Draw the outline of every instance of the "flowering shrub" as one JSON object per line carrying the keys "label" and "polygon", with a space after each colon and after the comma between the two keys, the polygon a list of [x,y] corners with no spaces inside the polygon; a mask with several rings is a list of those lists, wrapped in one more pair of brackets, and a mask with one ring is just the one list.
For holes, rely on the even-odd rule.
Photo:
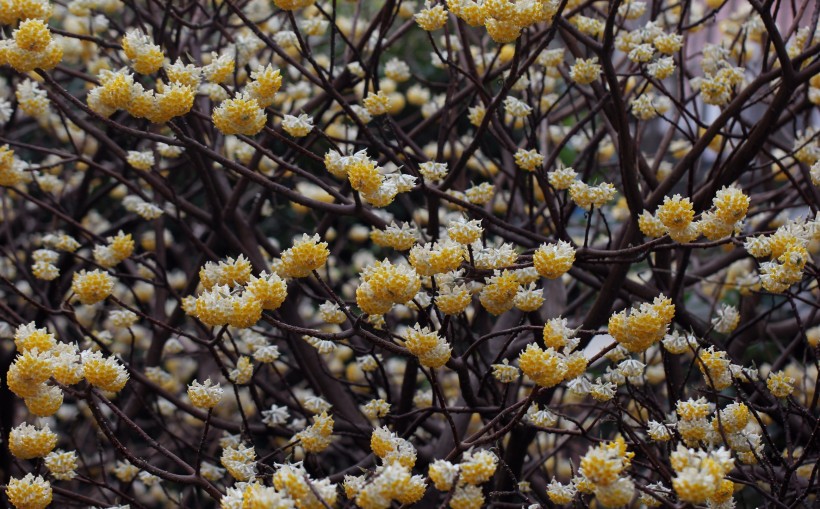
{"label": "flowering shrub", "polygon": [[224,0],[183,2],[135,0],[0,0],[0,506],[28,509],[51,507],[299,508],[478,507],[812,507],[818,503],[818,358],[820,343],[820,281],[813,256],[820,253],[820,119],[820,34],[815,2],[502,0]]}

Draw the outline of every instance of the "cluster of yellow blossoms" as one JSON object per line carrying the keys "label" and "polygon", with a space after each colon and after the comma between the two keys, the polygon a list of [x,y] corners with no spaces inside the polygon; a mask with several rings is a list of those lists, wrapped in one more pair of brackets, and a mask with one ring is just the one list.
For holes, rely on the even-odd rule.
{"label": "cluster of yellow blossoms", "polygon": [[[45,22],[48,18],[38,19],[36,16],[32,18],[25,18],[12,33],[13,39],[0,41],[0,65],[9,65],[19,72],[24,73],[35,69],[50,70],[59,64],[63,56],[63,49],[61,40],[52,36],[51,32]],[[20,13],[25,16],[30,13]]]}
{"label": "cluster of yellow blossoms", "polygon": [[413,475],[412,470],[416,462],[416,451],[411,443],[397,436],[386,427],[374,429],[371,435],[370,445],[374,454],[381,460],[381,464],[372,473],[356,476],[346,475],[343,484],[345,495],[363,509],[387,509],[394,500],[402,504],[412,504],[419,501],[425,495],[426,485],[422,475]]}
{"label": "cluster of yellow blossoms", "polygon": [[230,325],[237,328],[246,328],[255,325],[261,318],[263,310],[277,310],[287,298],[287,286],[284,280],[274,273],[270,274],[264,271],[257,276],[253,276],[250,262],[241,254],[237,259],[229,258],[216,264],[208,261],[200,270],[200,281],[204,291],[197,297],[189,296],[183,303],[187,312],[209,326]]}
{"label": "cluster of yellow blossoms", "polygon": [[792,285],[801,281],[803,277],[803,271],[811,256],[808,251],[809,242],[820,238],[820,232],[817,221],[801,220],[788,221],[771,235],[764,235],[747,238],[744,246],[748,253],[756,258],[769,258],[769,260],[760,264],[760,284],[768,291],[775,293],[781,293]]}
{"label": "cluster of yellow blossoms", "polygon": [[597,501],[604,507],[613,508],[626,505],[632,500],[635,490],[635,483],[624,474],[630,466],[635,453],[627,450],[626,443],[623,438],[619,436],[613,442],[606,442],[591,448],[587,452],[581,459],[578,472],[580,477],[574,482],[578,491],[594,493]]}
{"label": "cluster of yellow blossoms", "polygon": [[642,352],[665,337],[675,312],[675,307],[671,300],[662,295],[655,298],[652,303],[641,303],[637,309],[623,310],[612,315],[609,320],[608,327],[609,334],[621,345],[631,352]]}
{"label": "cluster of yellow blossoms", "polygon": [[654,215],[645,210],[639,218],[639,227],[645,235],[655,238],[668,234],[674,241],[684,243],[694,241],[702,233],[708,240],[717,240],[739,232],[749,207],[750,198],[737,187],[725,187],[717,192],[713,200],[713,210],[703,212],[699,221],[694,221],[695,213],[693,206],[689,198],[684,198],[677,194],[671,198],[667,196]]}
{"label": "cluster of yellow blossoms", "polygon": [[376,207],[385,207],[392,203],[398,194],[407,192],[413,189],[415,185],[415,177],[398,173],[387,173],[385,169],[378,166],[375,161],[370,158],[364,150],[350,155],[344,156],[332,149],[325,154],[324,163],[327,170],[337,178],[347,180],[352,188],[359,193],[364,201]]}
{"label": "cluster of yellow blossoms", "polygon": [[453,509],[480,509],[485,503],[485,498],[480,485],[491,479],[497,470],[498,458],[493,452],[486,450],[471,450],[463,454],[461,463],[454,464],[447,460],[438,459],[431,463],[428,470],[428,476],[438,491],[454,491],[449,505]]}

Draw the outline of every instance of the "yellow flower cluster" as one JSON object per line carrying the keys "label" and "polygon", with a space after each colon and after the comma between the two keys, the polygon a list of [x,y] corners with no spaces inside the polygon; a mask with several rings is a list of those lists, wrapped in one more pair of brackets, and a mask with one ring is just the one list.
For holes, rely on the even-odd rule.
{"label": "yellow flower cluster", "polygon": [[195,380],[188,386],[187,393],[189,399],[194,407],[205,409],[210,409],[219,404],[222,399],[224,391],[219,384],[213,384],[209,378],[202,384]]}
{"label": "yellow flower cluster", "polygon": [[370,234],[370,239],[378,246],[385,247],[389,247],[398,251],[405,251],[410,249],[417,241],[418,230],[408,223],[404,223],[397,225],[394,221],[383,230],[374,228]]}
{"label": "yellow flower cluster", "polygon": [[775,293],[781,293],[792,285],[801,281],[803,277],[803,270],[810,257],[807,247],[810,240],[817,239],[817,228],[813,222],[790,221],[778,228],[773,235],[752,237],[748,238],[744,244],[745,249],[756,258],[769,258],[769,260],[760,264],[760,282],[765,290]]}
{"label": "yellow flower cluster", "polygon": [[495,42],[503,44],[515,41],[520,35],[522,30],[537,23],[551,22],[558,9],[558,2],[547,0],[517,0],[513,2],[506,0],[485,0],[481,2],[474,0],[448,0],[447,5],[450,12],[472,26],[484,26],[490,36]]}
{"label": "yellow flower cluster", "polygon": [[343,156],[332,149],[326,153],[324,159],[326,169],[334,176],[341,179],[347,179],[354,190],[358,191],[364,201],[376,207],[385,207],[394,201],[398,194],[410,191],[415,186],[415,178],[397,173],[385,174],[384,169],[378,166],[367,154],[365,150],[360,151],[348,156]]}
{"label": "yellow flower cluster", "polygon": [[208,262],[200,269],[199,275],[204,291],[196,297],[191,296],[182,302],[187,313],[197,318],[207,325],[212,326],[230,325],[239,328],[250,328],[260,320],[263,310],[274,310],[279,308],[287,297],[287,284],[276,274],[269,274],[264,270],[258,277],[251,274],[251,265],[245,256],[241,255],[235,259],[231,257],[218,263]]}
{"label": "yellow flower cluster", "polygon": [[362,281],[356,291],[356,297],[357,305],[366,313],[372,315],[381,315],[390,311],[395,304],[404,304],[413,299],[421,288],[421,281],[419,276],[413,268],[402,264],[394,265],[385,259],[365,268],[361,274]]}
{"label": "yellow flower cluster", "polygon": [[598,61],[597,56],[589,59],[577,59],[574,65],[571,66],[570,71],[570,77],[572,80],[580,85],[586,85],[590,84],[598,79],[602,71],[601,65],[597,63]]}
{"label": "yellow flower cluster", "polygon": [[247,481],[254,478],[256,474],[256,452],[253,446],[248,447],[241,443],[234,446],[224,447],[220,459],[221,464],[225,467],[230,475],[238,481]]}
{"label": "yellow flower cluster", "polygon": [[732,382],[732,373],[730,368],[731,364],[725,351],[716,350],[713,345],[698,352],[698,367],[703,375],[708,386],[713,387],[717,390],[721,390],[730,386]]}
{"label": "yellow flower cluster", "polygon": [[53,450],[57,443],[57,435],[51,431],[48,425],[40,428],[24,423],[11,429],[8,439],[8,443],[9,451],[17,458],[26,460],[36,458],[43,458]]}
{"label": "yellow flower cluster", "polygon": [[320,238],[318,234],[311,236],[303,234],[301,238],[294,241],[292,247],[281,253],[281,273],[282,277],[301,278],[311,275],[312,271],[317,270],[325,264],[329,255],[326,242],[320,242]]}
{"label": "yellow flower cluster", "polygon": [[408,259],[410,263],[419,275],[426,276],[431,276],[456,270],[462,264],[464,257],[464,249],[460,244],[446,239],[445,241],[413,246],[410,250]]}
{"label": "yellow flower cluster", "polygon": [[155,72],[161,68],[164,60],[164,55],[161,48],[152,42],[151,38],[137,29],[133,29],[126,33],[121,42],[125,56],[131,60],[132,67],[138,74],[150,74]]}
{"label": "yellow flower cluster", "polygon": [[42,19],[30,18],[21,22],[18,27],[12,34],[13,39],[0,41],[0,65],[9,65],[19,72],[24,73],[37,69],[50,70],[57,66],[63,58],[63,48],[61,40],[53,38],[50,30]]}
{"label": "yellow flower cluster", "polygon": [[492,277],[488,278],[486,283],[479,295],[479,300],[484,308],[494,315],[499,315],[510,310],[515,304],[515,299],[519,293],[520,283],[516,272],[508,270],[500,271],[496,270]]}
{"label": "yellow flower cluster", "polygon": [[415,355],[423,366],[431,368],[439,368],[445,365],[450,358],[451,354],[451,349],[449,343],[435,332],[426,327],[420,327],[417,323],[411,328],[407,330],[405,337],[405,345],[411,354]]}
{"label": "yellow flower cluster", "polygon": [[431,0],[426,0],[425,4],[425,8],[414,16],[416,22],[424,31],[433,31],[441,28],[446,24],[447,18],[447,12],[442,5],[432,5]]}
{"label": "yellow flower cluster", "polygon": [[9,148],[8,145],[0,146],[0,185],[5,186],[13,186],[22,182],[24,178],[24,174],[22,170],[22,163],[14,155],[14,151]]}
{"label": "yellow flower cluster", "polygon": [[523,170],[533,172],[537,170],[544,162],[544,156],[534,149],[530,150],[518,149],[514,155],[514,159],[517,166]]}
{"label": "yellow flower cluster", "polygon": [[570,184],[569,189],[570,199],[580,207],[587,210],[599,209],[614,198],[616,191],[615,187],[611,184],[606,182],[595,186],[590,186],[583,182],[575,180]]}
{"label": "yellow flower cluster", "polygon": [[97,269],[89,272],[83,270],[73,275],[71,289],[76,295],[82,304],[89,305],[95,304],[105,299],[111,295],[117,280],[108,273]]}
{"label": "yellow flower cluster", "polygon": [[317,453],[322,451],[330,445],[334,424],[333,418],[323,411],[320,415],[314,416],[314,424],[297,433],[294,438],[299,441],[304,450],[309,453]]}
{"label": "yellow flower cluster", "polygon": [[219,131],[226,135],[240,134],[249,136],[253,136],[261,131],[267,122],[267,116],[257,100],[247,93],[243,93],[235,98],[225,100],[213,111],[212,120]]}
{"label": "yellow flower cluster", "polygon": [[96,263],[105,268],[112,268],[128,258],[133,254],[135,244],[131,234],[125,234],[120,230],[116,236],[107,238],[108,245],[96,245],[93,251],[94,259]]}
{"label": "yellow flower cluster", "polygon": [[28,473],[22,479],[12,478],[9,481],[5,491],[9,501],[16,509],[44,509],[52,502],[52,489],[50,483],[41,477]]}
{"label": "yellow flower cluster", "polygon": [[426,485],[422,476],[412,474],[409,468],[397,462],[385,462],[385,464],[377,467],[371,476],[345,476],[344,487],[345,493],[348,498],[355,501],[357,506],[363,509],[383,509],[389,507],[394,500],[403,505],[416,503],[423,497],[426,490]]}
{"label": "yellow flower cluster", "polygon": [[527,347],[519,356],[519,365],[524,374],[540,386],[548,388],[557,385],[565,379],[568,369],[567,363],[562,358],[554,349],[550,347],[545,350],[541,349],[537,344],[531,343]]}
{"label": "yellow flower cluster", "polygon": [[660,294],[652,303],[641,303],[637,309],[632,308],[628,314],[626,309],[612,315],[609,320],[608,327],[609,334],[620,344],[631,352],[643,352],[654,343],[663,339],[674,316],[675,308],[670,299]]}
{"label": "yellow flower cluster", "polygon": [[711,428],[707,419],[708,416],[712,411],[711,407],[703,397],[696,400],[691,399],[684,401],[678,401],[676,407],[676,412],[678,416],[677,430],[681,437],[687,445],[695,446],[700,442],[706,440]]}
{"label": "yellow flower cluster", "polygon": [[682,445],[678,445],[677,449],[670,455],[670,461],[676,476],[672,481],[675,492],[681,501],[696,504],[703,504],[717,495],[721,495],[724,478],[733,467],[734,461],[731,457],[729,452],[722,448],[709,452],[698,450],[688,449]]}
{"label": "yellow flower cluster", "polygon": [[625,471],[630,467],[634,453],[628,451],[623,437],[619,436],[613,441],[603,443],[595,447],[591,447],[581,459],[579,473],[583,480],[591,484],[598,502],[605,507],[613,508],[627,505],[634,495],[635,489],[633,481],[624,475]]}
{"label": "yellow flower cluster", "polygon": [[325,509],[329,506],[334,508],[337,498],[337,487],[328,479],[312,479],[301,463],[293,464],[278,465],[278,469],[273,476],[273,486],[280,492],[291,498],[298,509]]}
{"label": "yellow flower cluster", "polygon": [[540,276],[550,279],[555,279],[561,276],[570,270],[575,260],[575,249],[567,242],[559,240],[557,243],[547,244],[543,244],[537,249],[533,255],[533,265]]}

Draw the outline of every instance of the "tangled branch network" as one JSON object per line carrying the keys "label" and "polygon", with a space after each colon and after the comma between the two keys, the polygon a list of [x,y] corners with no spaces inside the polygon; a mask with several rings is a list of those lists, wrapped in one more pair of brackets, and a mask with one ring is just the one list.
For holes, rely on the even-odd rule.
{"label": "tangled branch network", "polygon": [[804,0],[0,0],[0,508],[218,508],[222,509],[553,508],[795,509],[817,507],[820,488],[819,354],[820,340],[820,130],[820,1]]}

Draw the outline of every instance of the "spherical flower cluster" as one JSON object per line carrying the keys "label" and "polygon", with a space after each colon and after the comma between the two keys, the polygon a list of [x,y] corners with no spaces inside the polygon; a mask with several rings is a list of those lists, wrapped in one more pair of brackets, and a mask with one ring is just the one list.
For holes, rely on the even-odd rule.
{"label": "spherical flower cluster", "polygon": [[96,245],[93,252],[95,262],[105,268],[112,268],[128,258],[133,254],[135,244],[131,234],[125,234],[120,230],[116,236],[107,238],[108,245]]}
{"label": "spherical flower cluster", "polygon": [[150,151],[128,151],[126,159],[129,165],[136,169],[146,171],[151,169],[155,163],[154,153]]}
{"label": "spherical flower cluster", "polygon": [[45,464],[49,471],[55,479],[62,480],[71,480],[76,477],[77,461],[77,454],[73,451],[67,451],[57,450],[51,452],[45,456]]}
{"label": "spherical flower cluster", "polygon": [[749,422],[750,414],[748,406],[741,402],[737,402],[726,406],[711,422],[713,429],[718,432],[722,430],[725,433],[736,433],[744,429]]}
{"label": "spherical flower cluster", "polygon": [[282,128],[290,135],[294,137],[303,137],[308,135],[313,129],[313,118],[305,114],[301,114],[297,117],[292,115],[285,115],[282,121]]}
{"label": "spherical flower cluster", "polygon": [[161,68],[164,60],[164,55],[161,48],[157,45],[152,43],[150,37],[137,29],[133,29],[126,33],[121,42],[125,56],[131,60],[132,67],[138,74],[150,74],[155,72]]}
{"label": "spherical flower cluster", "polygon": [[448,163],[428,161],[419,164],[419,171],[426,181],[427,180],[433,182],[438,182],[442,180],[447,176],[448,170]]}
{"label": "spherical flower cluster", "polygon": [[539,168],[544,162],[544,156],[534,149],[530,150],[519,149],[514,155],[514,159],[517,166],[523,170],[532,172]]}
{"label": "spherical flower cluster", "polygon": [[419,475],[412,475],[410,469],[397,462],[385,462],[385,464],[377,467],[372,476],[345,476],[344,489],[348,498],[355,500],[356,505],[364,509],[383,509],[391,506],[393,499],[400,504],[412,504],[419,501],[424,495],[426,488],[423,477]]}
{"label": "spherical flower cluster", "polygon": [[396,304],[403,304],[413,299],[421,288],[421,281],[416,271],[412,268],[405,265],[393,265],[386,259],[364,269],[361,274],[362,282],[356,290],[357,305],[366,313],[372,315],[379,315],[387,313]]}
{"label": "spherical flower cluster", "polygon": [[337,487],[326,478],[320,480],[312,479],[301,463],[293,464],[278,465],[278,469],[273,476],[273,486],[280,492],[285,494],[295,501],[299,509],[319,509],[336,506],[337,496]]}
{"label": "spherical flower cluster", "polygon": [[214,408],[222,399],[224,391],[217,382],[215,385],[209,378],[202,384],[195,380],[188,386],[187,393],[192,405],[198,408],[207,409]]}
{"label": "spherical flower cluster", "polygon": [[306,452],[313,453],[321,452],[329,446],[331,441],[334,424],[334,419],[325,412],[320,413],[322,414],[313,417],[315,423],[296,434],[294,438],[298,440]]}
{"label": "spherical flower cluster", "polygon": [[574,498],[578,490],[572,483],[564,484],[553,478],[547,487],[547,495],[552,503],[558,505],[564,505],[570,503]]}
{"label": "spherical flower cluster", "polygon": [[464,258],[464,252],[462,246],[450,240],[413,246],[410,250],[408,260],[413,267],[421,276],[430,276],[456,270],[461,264]]}
{"label": "spherical flower cluster", "polygon": [[781,293],[794,284],[802,280],[804,268],[810,257],[807,248],[809,241],[814,238],[815,223],[795,221],[790,221],[777,229],[771,236],[748,237],[743,247],[755,258],[769,257],[770,261],[760,263],[760,278],[763,288],[774,293]]}
{"label": "spherical flower cluster", "polygon": [[267,117],[257,100],[247,93],[243,93],[234,98],[223,101],[213,112],[212,117],[214,124],[220,132],[226,135],[240,134],[249,136],[253,136],[261,131],[267,121]]}
{"label": "spherical flower cluster", "polygon": [[397,225],[394,221],[383,230],[375,229],[371,230],[370,239],[377,245],[383,247],[389,247],[398,251],[407,251],[417,242],[418,230],[407,222]]}
{"label": "spherical flower cluster", "polygon": [[493,377],[501,383],[511,383],[518,379],[520,375],[520,371],[515,365],[510,365],[508,359],[504,359],[501,364],[494,364],[490,366],[493,368]]}
{"label": "spherical flower cluster", "polygon": [[698,352],[698,367],[703,375],[707,385],[716,389],[721,390],[730,386],[732,382],[732,374],[730,368],[731,363],[728,359],[725,351],[716,350],[713,345]]}
{"label": "spherical flower cluster", "polygon": [[431,2],[427,0],[425,4],[425,8],[414,16],[416,22],[424,31],[433,31],[441,28],[446,24],[447,18],[447,12],[442,5],[437,5],[433,6]]}
{"label": "spherical flower cluster", "polygon": [[440,283],[438,292],[435,298],[435,303],[437,308],[446,315],[457,315],[463,312],[471,302],[472,296],[465,284],[454,284]]}
{"label": "spherical flower cluster", "polygon": [[397,194],[409,191],[415,186],[415,177],[396,173],[386,175],[382,173],[382,168],[377,166],[375,161],[369,158],[365,150],[360,151],[348,156],[344,156],[332,150],[326,153],[324,160],[326,169],[337,178],[346,179],[350,182],[352,188],[360,193],[365,202],[377,207],[384,207],[392,203]]}
{"label": "spherical flower cluster", "polygon": [[53,450],[57,443],[57,435],[51,431],[48,425],[40,428],[24,423],[11,429],[8,439],[8,444],[9,450],[16,458],[23,459],[41,458],[46,456]]}
{"label": "spherical flower cluster", "polygon": [[252,269],[250,261],[242,254],[235,258],[229,257],[216,263],[209,261],[200,269],[199,274],[200,281],[205,289],[209,290],[216,285],[225,285],[231,287],[244,285],[250,281]]}
{"label": "spherical flower cluster", "polygon": [[626,505],[632,498],[634,491],[634,483],[627,477],[623,476],[624,472],[630,466],[634,453],[627,450],[625,440],[619,436],[614,441],[603,443],[595,447],[591,447],[581,459],[579,473],[583,480],[590,483],[599,503],[606,507],[615,507]]}
{"label": "spherical flower cluster", "polygon": [[28,473],[22,479],[12,478],[9,481],[5,491],[9,501],[16,509],[44,509],[52,502],[52,489],[50,483],[41,477]]}
{"label": "spherical flower cluster", "polygon": [[451,355],[451,349],[449,343],[435,332],[426,327],[421,327],[416,324],[406,332],[405,341],[405,345],[411,354],[415,355],[423,366],[431,368],[439,368],[446,364]]}
{"label": "spherical flower cluster", "polygon": [[56,341],[53,334],[49,333],[46,328],[37,328],[34,322],[20,325],[16,328],[14,334],[14,340],[16,348],[20,352],[25,352],[36,349],[42,352],[47,352],[56,346]]}
{"label": "spherical flower cluster", "polygon": [[26,73],[36,69],[50,70],[56,67],[63,58],[63,45],[61,40],[53,38],[51,32],[45,22],[41,19],[31,18],[21,22],[17,29],[12,32],[12,39],[0,41],[0,65],[8,64],[20,73]]}
{"label": "spherical flower cluster", "polygon": [[533,264],[538,274],[549,279],[555,279],[561,276],[570,270],[575,260],[575,249],[567,242],[559,240],[557,243],[547,244],[543,244],[537,249],[533,255]]}
{"label": "spherical flower cluster", "polygon": [[292,247],[282,252],[281,257],[282,264],[281,269],[281,274],[285,277],[300,278],[309,276],[313,271],[322,267],[328,259],[329,253],[326,242],[320,242],[320,238],[318,234],[311,236],[303,234],[301,239],[295,240]]}
{"label": "spherical flower cluster", "polygon": [[574,65],[571,66],[570,71],[570,77],[572,80],[580,85],[587,85],[597,80],[602,72],[602,68],[598,61],[597,56],[589,59],[577,59]]}
{"label": "spherical flower cluster", "polygon": [[488,311],[494,315],[499,315],[509,310],[514,306],[516,297],[519,291],[520,283],[515,272],[507,270],[500,271],[496,270],[492,277],[488,278],[486,283],[479,295],[479,299],[483,307]]}
{"label": "spherical flower cluster", "polygon": [[641,303],[638,309],[632,308],[628,315],[626,309],[610,316],[608,327],[609,333],[617,341],[631,352],[643,352],[654,343],[663,339],[674,316],[675,308],[670,299],[660,294],[652,303]]}
{"label": "spherical flower cluster", "polygon": [[463,217],[458,217],[450,222],[447,228],[448,237],[454,241],[462,245],[469,245],[479,240],[483,231],[480,220],[469,220]]}
{"label": "spherical flower cluster", "polygon": [[399,437],[385,426],[374,429],[371,435],[371,439],[370,443],[371,449],[376,456],[382,459],[385,463],[396,462],[409,469],[414,467],[417,457],[417,453],[411,442]]}
{"label": "spherical flower cluster", "polygon": [[541,349],[536,343],[531,343],[527,347],[519,356],[519,365],[524,374],[540,386],[549,388],[554,386],[564,380],[568,368],[566,362],[557,354],[553,348]]}
{"label": "spherical flower cluster", "polygon": [[514,298],[514,304],[516,308],[527,313],[537,311],[543,304],[545,299],[542,290],[536,287],[534,282],[527,287],[522,286],[518,290]]}
{"label": "spherical flower cluster", "polygon": [[374,117],[386,114],[392,109],[392,102],[391,97],[382,90],[381,90],[376,93],[370,92],[363,100],[364,107],[369,115]]}
{"label": "spherical flower cluster", "polygon": [[696,400],[690,399],[685,401],[681,400],[677,402],[676,411],[679,419],[677,425],[677,429],[685,443],[693,446],[706,439],[710,429],[707,417],[713,409],[703,397]]}
{"label": "spherical flower cluster", "polygon": [[96,269],[89,272],[83,270],[73,275],[71,289],[76,295],[82,304],[88,305],[95,304],[107,298],[112,293],[116,279],[112,277],[109,273]]}
{"label": "spherical flower cluster", "polygon": [[118,392],[125,386],[129,378],[128,374],[124,367],[113,357],[104,357],[101,352],[93,352],[85,350],[81,353],[82,363],[82,374],[89,383],[98,388],[104,391],[111,392]]}
{"label": "spherical flower cluster", "polygon": [[287,296],[287,284],[276,274],[269,274],[264,270],[258,277],[250,275],[250,279],[245,288],[248,294],[258,301],[262,309],[267,310],[276,310],[282,305]]}
{"label": "spherical flower cluster", "polygon": [[785,398],[792,394],[794,390],[795,378],[789,376],[783,371],[777,371],[779,372],[771,373],[767,379],[766,383],[769,390],[776,398]]}
{"label": "spherical flower cluster", "polygon": [[599,209],[614,198],[616,191],[615,187],[611,184],[606,182],[595,186],[590,186],[583,182],[575,180],[569,187],[570,199],[580,207],[587,210],[591,210],[594,208]]}
{"label": "spherical flower cluster", "polygon": [[251,98],[255,99],[260,107],[264,108],[273,104],[277,93],[280,89],[282,85],[282,78],[279,70],[274,68],[269,64],[264,67],[260,66],[250,74],[252,81],[246,86],[245,91]]}
{"label": "spherical flower cluster", "polygon": [[682,445],[678,445],[677,449],[670,455],[671,464],[676,476],[673,480],[673,487],[680,500],[694,504],[702,504],[714,495],[720,489],[723,478],[733,467],[734,461],[727,450],[722,448],[709,452],[698,450],[688,449]]}
{"label": "spherical flower cluster", "polygon": [[41,88],[35,81],[28,79],[17,85],[15,95],[17,99],[19,108],[24,112],[32,117],[45,121],[48,115],[50,103],[46,91]]}
{"label": "spherical flower cluster", "polygon": [[472,485],[478,485],[486,482],[492,478],[495,473],[498,462],[497,456],[489,450],[480,450],[478,451],[469,451],[465,453],[459,466],[460,476],[459,480]]}
{"label": "spherical flower cluster", "polygon": [[738,311],[734,306],[723,304],[717,311],[717,315],[712,319],[712,323],[714,330],[720,333],[725,334],[731,333],[737,326],[740,319],[740,315]]}
{"label": "spherical flower cluster", "polygon": [[238,358],[235,368],[229,372],[229,378],[235,385],[247,385],[252,379],[254,372],[254,366],[249,357],[243,355]]}
{"label": "spherical flower cluster", "polygon": [[548,174],[548,182],[557,190],[565,190],[570,188],[575,181],[577,174],[573,168],[569,167],[566,167],[551,171]]}
{"label": "spherical flower cluster", "polygon": [[22,171],[22,167],[23,163],[14,156],[14,151],[9,148],[8,145],[0,146],[0,185],[7,186],[13,186],[18,184],[23,181],[24,175]]}
{"label": "spherical flower cluster", "polygon": [[248,447],[240,443],[235,446],[224,448],[220,459],[221,464],[226,468],[231,476],[238,481],[247,481],[256,477],[256,454],[253,446]]}

